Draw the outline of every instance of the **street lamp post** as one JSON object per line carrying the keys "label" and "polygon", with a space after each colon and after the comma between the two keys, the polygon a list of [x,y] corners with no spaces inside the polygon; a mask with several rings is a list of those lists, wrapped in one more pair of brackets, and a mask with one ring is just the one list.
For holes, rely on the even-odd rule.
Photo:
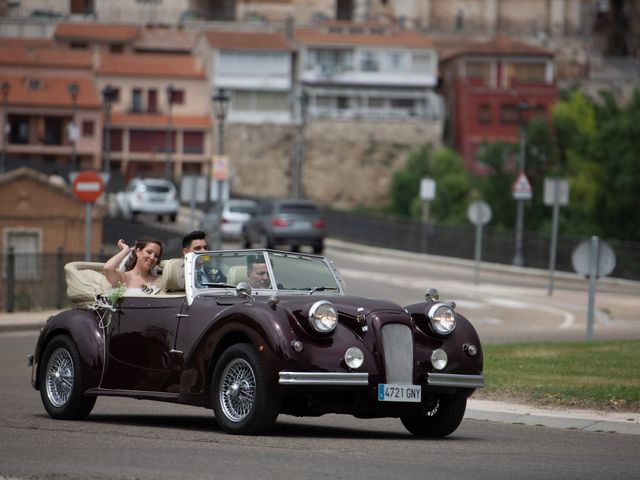
{"label": "street lamp post", "polygon": [[[218,156],[224,155],[224,125],[230,98],[224,89],[218,89],[216,93],[213,97],[214,111],[218,129],[217,134],[217,148],[216,152]],[[223,186],[224,182],[221,178],[216,180],[217,194],[215,213],[216,228],[214,234],[214,249],[220,249],[222,246],[222,236],[221,232],[222,220]],[[208,213],[211,207],[210,202],[210,185],[208,181],[207,194],[207,211]],[[213,171],[213,163],[209,162],[209,180],[211,179]]]}
{"label": "street lamp post", "polygon": [[295,152],[294,153],[294,162],[292,170],[292,198],[303,198],[304,194],[303,187],[304,148],[305,149],[304,139],[307,117],[307,111],[309,95],[303,90],[299,98],[300,104],[300,115],[298,132]]}
{"label": "street lamp post", "polygon": [[3,140],[2,148],[0,151],[0,174],[5,172],[7,170],[6,163],[6,146],[7,148],[9,130],[7,109],[8,107],[8,97],[11,86],[9,82],[3,81],[0,85],[0,89],[2,93],[2,124],[3,132],[2,130]]}
{"label": "street lamp post", "polygon": [[[524,219],[524,203],[525,199],[519,198],[517,202],[515,241],[515,251],[513,261],[513,265],[518,266],[524,266],[523,241]],[[530,106],[526,100],[517,103],[516,108],[518,112],[519,128],[519,175],[524,174],[526,157],[525,152],[525,129],[524,112],[530,109]]]}
{"label": "street lamp post", "polygon": [[173,146],[172,143],[172,111],[173,97],[174,89],[172,84],[169,84],[166,88],[167,99],[168,107],[168,118],[166,134],[165,141],[165,148],[166,154],[164,174],[167,180],[172,180],[171,165],[171,158]]}
{"label": "street lamp post", "polygon": [[105,110],[104,144],[103,171],[107,176],[110,172],[110,127],[112,103],[114,99],[115,92],[115,88],[108,84],[102,89],[102,97]]}
{"label": "street lamp post", "polygon": [[77,170],[76,151],[76,144],[78,136],[78,130],[76,124],[77,102],[79,91],[79,86],[77,82],[73,82],[68,85],[68,91],[71,97],[72,105],[72,120],[69,126],[69,137],[71,141],[72,146],[71,159],[71,163],[70,168],[71,172],[75,172]]}

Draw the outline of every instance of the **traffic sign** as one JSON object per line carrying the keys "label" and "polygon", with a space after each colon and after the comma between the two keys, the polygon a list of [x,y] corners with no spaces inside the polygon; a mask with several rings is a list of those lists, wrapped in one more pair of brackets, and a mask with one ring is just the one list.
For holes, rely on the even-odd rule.
{"label": "traffic sign", "polygon": [[532,188],[530,183],[524,172],[521,172],[512,187],[513,198],[517,200],[528,200],[532,198]]}
{"label": "traffic sign", "polygon": [[229,157],[225,155],[213,155],[212,159],[213,161],[213,178],[220,181],[225,181],[229,179]]}
{"label": "traffic sign", "polygon": [[434,179],[425,177],[421,179],[420,188],[420,199],[424,201],[431,201],[435,199],[436,184]]}
{"label": "traffic sign", "polygon": [[467,216],[471,223],[475,225],[484,225],[488,223],[491,219],[492,213],[490,206],[485,202],[480,200],[476,200],[470,204],[467,210]]}
{"label": "traffic sign", "polygon": [[544,192],[543,199],[544,205],[552,206],[556,203],[561,206],[566,206],[569,202],[569,184],[567,180],[556,178],[544,178]]}
{"label": "traffic sign", "polygon": [[74,178],[72,186],[74,194],[81,200],[85,202],[92,203],[96,201],[101,196],[104,191],[104,183],[101,176],[97,173],[93,171],[82,171]]}
{"label": "traffic sign", "polygon": [[[594,272],[596,277],[604,277],[610,274],[614,269],[616,265],[616,256],[612,247],[606,241],[599,240],[597,244],[596,263],[596,271]],[[581,275],[590,276],[591,265],[592,245],[592,240],[584,240],[573,250],[571,259],[574,270]]]}

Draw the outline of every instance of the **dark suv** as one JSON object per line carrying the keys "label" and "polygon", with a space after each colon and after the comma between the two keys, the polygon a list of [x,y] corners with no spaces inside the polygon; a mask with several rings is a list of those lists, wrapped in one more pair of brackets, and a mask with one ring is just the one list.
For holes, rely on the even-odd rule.
{"label": "dark suv", "polygon": [[325,221],[321,216],[317,207],[312,201],[296,199],[273,199],[261,201],[258,214],[245,223],[242,232],[242,244],[244,248],[251,248],[254,243],[266,248],[274,248],[278,246],[289,246],[295,251],[301,246],[311,246],[316,254],[322,253],[324,247]]}

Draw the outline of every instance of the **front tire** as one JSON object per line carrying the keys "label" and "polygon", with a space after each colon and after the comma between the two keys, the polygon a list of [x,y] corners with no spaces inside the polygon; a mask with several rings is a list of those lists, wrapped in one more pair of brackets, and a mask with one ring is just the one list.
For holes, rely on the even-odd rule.
{"label": "front tire", "polygon": [[409,432],[418,437],[429,437],[433,438],[444,437],[450,434],[456,430],[463,419],[466,408],[466,397],[455,395],[442,395],[438,400],[436,406],[432,409],[421,413],[403,416],[401,418],[402,423]]}
{"label": "front tire", "polygon": [[273,426],[279,413],[281,397],[268,391],[264,370],[258,355],[252,345],[243,343],[234,345],[225,350],[218,361],[212,377],[212,400],[215,417],[222,430],[228,433],[246,435],[255,435],[263,433]]}
{"label": "front tire", "polygon": [[42,402],[48,414],[55,419],[76,420],[87,418],[96,403],[96,397],[83,395],[84,388],[83,386],[79,352],[74,342],[67,336],[58,336],[49,343],[42,358],[39,380],[39,386]]}

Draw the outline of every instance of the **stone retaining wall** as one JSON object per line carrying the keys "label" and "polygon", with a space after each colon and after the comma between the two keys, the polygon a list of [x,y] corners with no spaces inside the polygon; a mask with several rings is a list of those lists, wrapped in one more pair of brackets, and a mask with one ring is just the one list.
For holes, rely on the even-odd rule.
{"label": "stone retaining wall", "polygon": [[[379,121],[315,120],[308,123],[305,130],[305,148],[303,168],[303,188],[304,196],[320,204],[337,208],[352,208],[358,206],[378,207],[388,203],[389,187],[393,173],[405,165],[407,155],[421,145],[429,143],[439,147],[442,135],[442,122],[437,120],[429,121]],[[295,125],[249,125],[231,124],[226,128],[225,145],[231,161],[232,195],[287,197],[291,191],[291,166],[298,129]]]}

